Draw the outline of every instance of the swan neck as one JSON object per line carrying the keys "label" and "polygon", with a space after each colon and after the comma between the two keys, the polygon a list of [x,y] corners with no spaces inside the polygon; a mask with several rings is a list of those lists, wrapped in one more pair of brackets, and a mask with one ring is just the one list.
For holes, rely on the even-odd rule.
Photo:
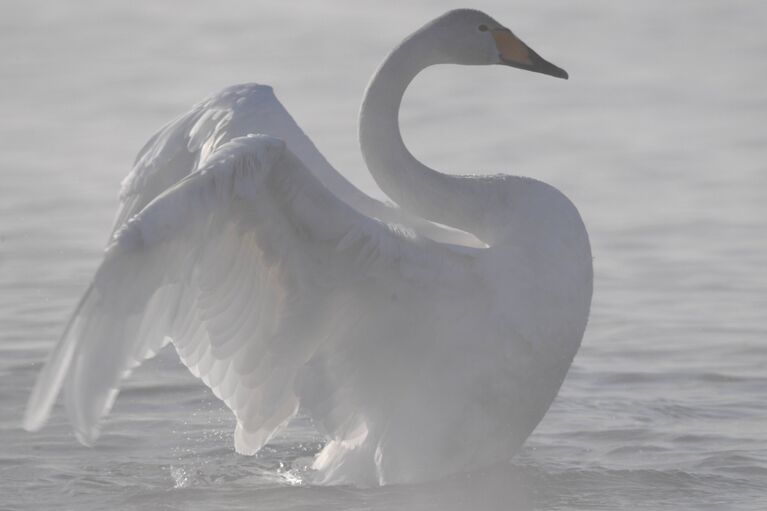
{"label": "swan neck", "polygon": [[476,184],[467,179],[443,174],[428,167],[420,162],[412,155],[403,142],[399,125],[399,111],[405,91],[417,74],[425,68],[436,64],[447,63],[439,53],[438,46],[429,41],[428,32],[418,31],[392,51],[373,76],[367,88],[360,113],[359,137],[363,157],[373,177],[382,190],[404,210],[426,219],[473,233],[482,239],[482,233],[478,232],[481,213],[480,202],[466,187],[476,188]]}
{"label": "swan neck", "polygon": [[367,87],[361,108],[359,131],[362,153],[376,181],[387,182],[387,175],[382,166],[395,161],[412,165],[420,164],[407,149],[403,142],[399,126],[399,111],[405,91],[411,82],[420,71],[431,65],[411,36],[398,47],[394,49],[376,71]]}

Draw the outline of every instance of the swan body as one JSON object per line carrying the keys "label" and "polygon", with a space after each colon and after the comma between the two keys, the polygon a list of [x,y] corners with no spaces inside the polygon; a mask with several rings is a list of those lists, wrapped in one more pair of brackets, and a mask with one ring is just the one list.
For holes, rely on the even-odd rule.
{"label": "swan body", "polygon": [[419,71],[432,64],[503,64],[561,77],[567,74],[538,56],[507,29],[479,10],[449,11],[414,33],[392,52],[370,81],[360,115],[360,141],[365,161],[377,182],[399,207],[383,204],[362,194],[329,165],[266,86],[246,85],[226,89],[159,131],[142,150],[122,187],[122,203],[103,261],[37,381],[28,405],[24,426],[31,431],[43,426],[60,390],[64,388],[68,415],[80,441],[89,446],[97,439],[99,419],[112,407],[122,376],[171,341],[184,364],[222,399],[236,416],[235,449],[253,455],[301,409],[329,439],[313,462],[316,483],[384,484],[422,481],[510,459],[535,427],[555,397],[581,341],[586,326],[592,293],[592,266],[588,235],[575,206],[556,188],[530,178],[510,176],[449,176],[430,169],[414,159],[401,140],[397,116],[404,89]]}

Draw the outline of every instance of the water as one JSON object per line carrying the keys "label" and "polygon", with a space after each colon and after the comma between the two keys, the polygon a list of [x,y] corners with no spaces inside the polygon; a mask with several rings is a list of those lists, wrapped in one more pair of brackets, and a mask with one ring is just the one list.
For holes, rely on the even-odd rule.
{"label": "water", "polygon": [[256,458],[233,453],[230,414],[166,351],[127,380],[96,449],[77,444],[58,405],[47,428],[32,435],[19,429],[24,404],[40,365],[97,264],[114,211],[118,186],[140,145],[158,126],[225,84],[247,81],[271,82],[280,98],[331,161],[363,189],[380,197],[363,166],[355,142],[355,118],[363,86],[380,59],[402,36],[457,2],[431,1],[397,7],[349,0],[333,2],[185,2],[183,8],[159,2],[139,9],[123,2],[5,2],[0,27],[0,177],[0,509],[515,509],[764,509],[767,505],[767,206],[767,137],[763,122],[767,113],[767,5],[758,1],[677,0],[548,2],[488,0],[474,4],[511,26],[542,55],[571,72],[569,83],[500,68],[434,68],[416,80],[406,98],[402,117],[407,144],[429,165],[448,171],[510,172],[534,176],[560,187],[579,206],[591,234],[596,274],[593,314],[582,348],[556,402],[521,454],[506,465],[430,484],[369,489],[312,487],[300,484],[300,469],[320,445],[308,421],[300,419]]}

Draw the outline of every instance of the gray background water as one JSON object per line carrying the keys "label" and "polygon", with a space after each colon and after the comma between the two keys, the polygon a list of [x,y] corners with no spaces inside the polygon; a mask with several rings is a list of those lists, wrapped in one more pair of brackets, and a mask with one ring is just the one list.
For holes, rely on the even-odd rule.
{"label": "gray background water", "polygon": [[18,427],[34,377],[96,265],[112,219],[118,186],[139,147],[156,128],[206,95],[232,82],[257,81],[273,84],[279,97],[330,160],[364,190],[380,196],[363,166],[356,144],[355,123],[361,92],[379,60],[406,34],[458,2],[273,2],[247,1],[143,3],[51,0],[3,2],[0,20],[0,509],[8,509],[610,509],[767,509],[767,129],[767,4],[758,0],[535,1],[531,0],[470,2],[507,24],[541,54],[571,72],[569,83],[503,68],[434,67],[418,78],[406,97],[402,116],[405,138],[415,154],[433,167],[455,172],[506,172],[534,176],[561,188],[579,206],[591,234],[596,274],[593,314],[584,342],[557,401],[519,456],[507,465],[433,484],[368,490],[295,486],[295,466],[318,449],[318,440],[302,420],[255,459],[235,455],[231,441],[232,421],[227,411],[166,351],[127,381],[96,449],[77,444],[58,405],[47,429],[31,435]]}

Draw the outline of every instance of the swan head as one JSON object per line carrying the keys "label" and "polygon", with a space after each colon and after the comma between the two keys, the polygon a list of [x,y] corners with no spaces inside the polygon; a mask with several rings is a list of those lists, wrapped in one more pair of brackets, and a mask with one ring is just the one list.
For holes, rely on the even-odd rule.
{"label": "swan head", "polygon": [[424,35],[428,34],[429,38],[436,43],[435,49],[440,62],[464,65],[504,65],[565,79],[569,78],[567,72],[544,59],[523,42],[510,30],[483,12],[471,9],[456,9],[448,12],[430,22],[418,32]]}

